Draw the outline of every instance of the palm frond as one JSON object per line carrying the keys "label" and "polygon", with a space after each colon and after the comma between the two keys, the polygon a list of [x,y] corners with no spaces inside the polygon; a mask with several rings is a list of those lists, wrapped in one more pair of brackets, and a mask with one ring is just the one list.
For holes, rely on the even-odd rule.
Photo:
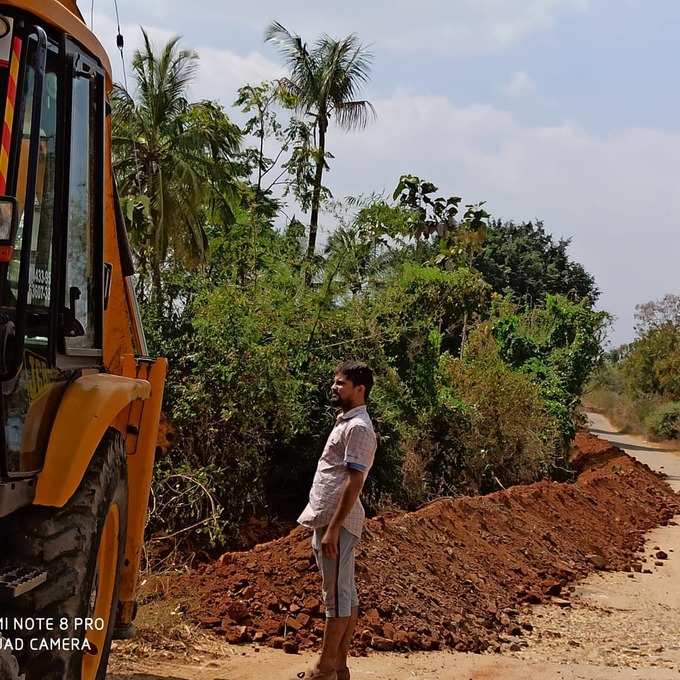
{"label": "palm frond", "polygon": [[305,43],[303,43],[301,37],[288,31],[281,23],[275,21],[265,30],[265,41],[270,42],[276,45],[292,70],[297,68],[298,64],[309,58],[310,56]]}
{"label": "palm frond", "polygon": [[361,129],[367,126],[368,122],[375,119],[377,116],[374,106],[369,102],[365,100],[357,101],[345,101],[335,105],[334,108],[337,122],[343,129],[350,130]]}
{"label": "palm frond", "polygon": [[290,33],[287,29],[278,22],[273,22],[265,33],[265,40],[276,45],[286,62],[290,72],[290,81],[296,85],[298,103],[300,111],[306,111],[313,107],[319,97],[320,76],[316,55],[309,52],[306,45],[298,35]]}
{"label": "palm frond", "polygon": [[324,64],[324,73],[323,78],[327,92],[328,99],[334,103],[345,100],[355,99],[361,86],[369,79],[372,60],[372,55],[365,47],[360,44],[357,37],[353,34],[341,40],[334,40],[325,35],[317,42],[317,48]]}

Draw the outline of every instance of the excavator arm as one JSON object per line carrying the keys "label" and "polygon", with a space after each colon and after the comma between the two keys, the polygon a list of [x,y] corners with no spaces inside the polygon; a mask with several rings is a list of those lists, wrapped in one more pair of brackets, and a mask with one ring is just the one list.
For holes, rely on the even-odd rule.
{"label": "excavator arm", "polygon": [[70,11],[82,20],[84,19],[81,13],[79,8],[78,8],[76,0],[59,0],[60,3]]}

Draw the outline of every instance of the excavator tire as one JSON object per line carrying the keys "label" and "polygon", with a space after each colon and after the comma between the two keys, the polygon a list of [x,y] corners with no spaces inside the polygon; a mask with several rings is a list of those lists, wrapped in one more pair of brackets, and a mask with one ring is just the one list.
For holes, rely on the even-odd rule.
{"label": "excavator tire", "polygon": [[[109,430],[102,440],[77,491],[63,508],[28,507],[16,514],[14,529],[8,532],[11,541],[10,550],[23,562],[47,570],[47,579],[44,584],[11,602],[7,616],[28,618],[45,617],[54,622],[56,630],[51,632],[14,632],[25,637],[24,651],[18,654],[21,673],[25,673],[25,680],[104,680],[115,620],[119,585],[124,558],[127,510],[127,484],[125,443],[119,431]],[[46,640],[54,649],[35,649],[35,638]],[[64,650],[64,639],[70,639],[71,650]],[[82,651],[85,637],[92,649]],[[87,630],[86,618],[95,619]],[[51,641],[62,640],[61,648]],[[72,644],[74,640],[80,642],[80,649]],[[30,637],[34,638],[32,651]]]}
{"label": "excavator tire", "polygon": [[5,650],[0,650],[0,680],[18,680],[19,676],[19,670],[18,663],[13,654]]}

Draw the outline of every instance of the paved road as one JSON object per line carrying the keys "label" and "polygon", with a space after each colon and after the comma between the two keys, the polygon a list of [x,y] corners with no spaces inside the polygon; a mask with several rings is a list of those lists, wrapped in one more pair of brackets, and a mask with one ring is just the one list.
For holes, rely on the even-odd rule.
{"label": "paved road", "polygon": [[663,445],[646,442],[639,436],[620,434],[603,415],[589,412],[588,417],[590,429],[594,434],[615,444],[626,451],[630,455],[636,458],[653,469],[665,473],[668,482],[675,491],[680,491],[680,451],[669,449]]}
{"label": "paved road", "polygon": [[[646,680],[660,680],[680,670],[680,525],[671,524],[654,529],[647,534],[645,547],[641,557],[645,560],[643,565],[650,573],[596,572],[578,584],[572,598],[573,606],[565,611],[551,607],[536,607],[532,621],[541,639],[537,641],[534,635],[529,650],[518,656],[530,663],[547,658],[572,667],[587,664],[601,667],[618,667],[624,677],[636,677],[631,669],[636,667]],[[676,491],[680,489],[680,452],[648,442],[639,437],[621,434],[601,415],[589,414],[592,433],[612,442],[651,468],[665,474],[668,482]],[[668,554],[668,560],[658,560],[655,555],[660,549]],[[581,677],[592,678],[583,668]]]}

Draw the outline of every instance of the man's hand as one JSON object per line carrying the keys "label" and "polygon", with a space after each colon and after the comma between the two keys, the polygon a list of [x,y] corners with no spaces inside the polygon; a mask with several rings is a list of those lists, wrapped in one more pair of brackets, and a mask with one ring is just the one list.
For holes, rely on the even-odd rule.
{"label": "man's hand", "polygon": [[324,557],[335,559],[338,555],[339,538],[340,532],[340,527],[335,527],[330,525],[327,529],[322,539],[321,544],[322,553]]}
{"label": "man's hand", "polygon": [[321,547],[323,556],[329,558],[337,558],[340,533],[343,522],[358,498],[362,488],[364,479],[362,472],[354,469],[348,469],[348,476],[344,483],[340,500],[333,516],[322,539]]}

